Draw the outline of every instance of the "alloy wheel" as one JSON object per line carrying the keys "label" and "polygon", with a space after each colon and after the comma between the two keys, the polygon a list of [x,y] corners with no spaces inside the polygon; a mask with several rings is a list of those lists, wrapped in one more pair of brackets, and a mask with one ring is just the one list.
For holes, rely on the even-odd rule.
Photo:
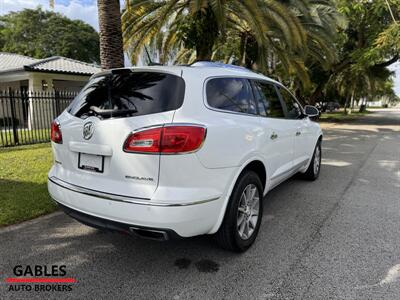
{"label": "alloy wheel", "polygon": [[318,174],[318,172],[320,167],[321,159],[321,155],[320,148],[317,146],[315,150],[314,159],[314,164],[313,166],[314,170],[314,174]]}
{"label": "alloy wheel", "polygon": [[238,209],[237,220],[237,228],[239,236],[244,240],[246,240],[250,238],[254,232],[256,227],[259,216],[260,204],[260,197],[259,192],[255,184],[248,184],[244,190],[241,196]]}

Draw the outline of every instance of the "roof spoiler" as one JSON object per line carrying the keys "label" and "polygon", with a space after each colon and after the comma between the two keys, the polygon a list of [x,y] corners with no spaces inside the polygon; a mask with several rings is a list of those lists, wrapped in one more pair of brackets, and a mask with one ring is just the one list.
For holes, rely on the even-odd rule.
{"label": "roof spoiler", "polygon": [[252,71],[244,67],[235,65],[221,63],[217,62],[205,61],[198,61],[193,63],[189,66],[196,67],[212,67],[225,68],[233,70],[238,70],[243,71],[252,72]]}

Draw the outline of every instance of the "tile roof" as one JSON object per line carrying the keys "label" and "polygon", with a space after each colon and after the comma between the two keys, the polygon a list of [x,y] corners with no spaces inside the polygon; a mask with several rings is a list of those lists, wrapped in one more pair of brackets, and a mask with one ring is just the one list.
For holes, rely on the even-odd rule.
{"label": "tile roof", "polygon": [[16,54],[8,53],[4,53],[0,52],[0,74],[4,72],[21,71],[21,70],[32,71],[50,72],[89,75],[99,72],[102,69],[98,66],[76,60],[59,56],[54,56],[49,58],[43,59],[37,59],[29,57]]}
{"label": "tile roof", "polygon": [[25,66],[23,65],[28,65],[32,63],[34,63],[38,61],[38,59],[32,58],[30,57],[17,54],[8,53],[0,52],[0,72],[7,70],[11,70],[23,68]]}

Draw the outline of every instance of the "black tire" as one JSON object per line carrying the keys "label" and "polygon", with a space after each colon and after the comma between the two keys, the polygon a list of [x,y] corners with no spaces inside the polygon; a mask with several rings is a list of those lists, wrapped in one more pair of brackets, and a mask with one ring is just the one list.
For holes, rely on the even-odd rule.
{"label": "black tire", "polygon": [[[308,168],[304,174],[302,174],[302,176],[304,179],[312,181],[316,180],[319,176],[320,171],[321,167],[321,159],[322,155],[321,148],[321,141],[318,141],[314,150],[313,156],[311,160]],[[314,167],[316,159],[318,159],[319,160],[318,165],[318,169],[316,172]],[[319,151],[319,154],[316,158],[316,152]]]}
{"label": "black tire", "polygon": [[[246,171],[240,175],[232,192],[225,214],[224,219],[218,231],[215,235],[218,244],[224,249],[237,252],[244,252],[254,243],[260,227],[263,209],[263,186],[259,177],[254,171]],[[239,211],[239,205],[241,205],[243,200],[241,197],[245,190],[249,187],[255,192],[254,186],[256,187],[259,195],[258,206],[258,218],[255,226],[247,227],[247,233],[250,233],[250,229],[254,231],[245,239],[240,236],[238,222],[239,214],[243,214],[244,219],[245,214]],[[242,221],[248,220],[253,217],[250,214],[249,218]],[[249,220],[248,224],[251,224]]]}

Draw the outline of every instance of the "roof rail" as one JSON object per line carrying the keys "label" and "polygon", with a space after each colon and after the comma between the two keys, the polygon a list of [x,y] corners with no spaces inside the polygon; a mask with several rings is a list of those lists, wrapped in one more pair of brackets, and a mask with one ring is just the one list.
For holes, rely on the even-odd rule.
{"label": "roof rail", "polygon": [[196,67],[212,67],[225,68],[240,71],[252,72],[252,71],[244,67],[235,65],[221,63],[217,62],[205,61],[198,61],[193,63],[189,66]]}

